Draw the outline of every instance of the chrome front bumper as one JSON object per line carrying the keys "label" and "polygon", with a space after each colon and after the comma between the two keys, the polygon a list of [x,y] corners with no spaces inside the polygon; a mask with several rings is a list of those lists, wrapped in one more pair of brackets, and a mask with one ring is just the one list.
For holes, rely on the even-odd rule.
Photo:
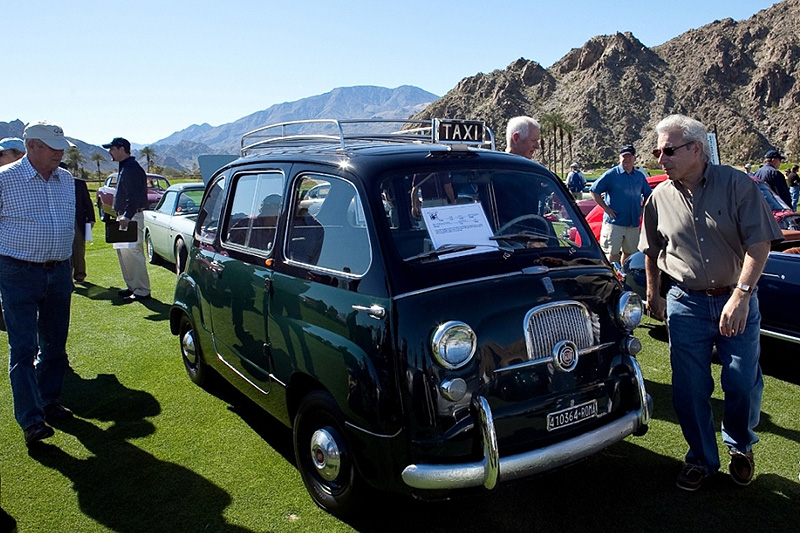
{"label": "chrome front bumper", "polygon": [[623,439],[649,424],[652,399],[646,392],[640,368],[635,359],[629,356],[623,356],[634,371],[641,408],[628,413],[619,419],[594,430],[549,446],[500,459],[492,414],[487,399],[477,396],[475,402],[477,425],[480,430],[483,443],[483,460],[472,463],[437,465],[409,465],[402,471],[402,479],[410,487],[421,489],[456,489],[483,486],[488,489],[493,489],[499,481],[506,481],[525,477],[550,470],[589,456]]}

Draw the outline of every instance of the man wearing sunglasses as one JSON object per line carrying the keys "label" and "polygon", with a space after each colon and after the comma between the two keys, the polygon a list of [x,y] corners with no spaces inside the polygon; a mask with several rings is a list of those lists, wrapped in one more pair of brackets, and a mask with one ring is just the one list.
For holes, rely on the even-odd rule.
{"label": "man wearing sunglasses", "polygon": [[790,192],[784,175],[780,172],[779,168],[784,158],[777,149],[771,149],[766,152],[764,159],[764,164],[755,174],[755,178],[766,183],[787,205],[791,206],[792,202]]}
{"label": "man wearing sunglasses", "polygon": [[[733,481],[740,485],[749,485],[754,473],[752,446],[759,440],[754,430],[759,420],[763,383],[759,362],[760,317],[756,285],[766,262],[771,243],[782,240],[781,233],[768,206],[751,178],[734,168],[710,163],[711,152],[705,126],[696,120],[680,115],[671,115],[657,125],[658,144],[654,154],[670,179],[657,187],[645,204],[639,248],[644,253],[647,282],[647,305],[653,315],[668,322],[674,407],[689,449],[676,485],[683,490],[695,491],[721,467],[710,400],[714,385],[711,369],[712,350],[715,345],[722,368],[722,387],[726,396],[721,435],[730,455],[729,471]],[[670,277],[670,285],[665,299],[660,291],[661,271]]]}
{"label": "man wearing sunglasses", "polygon": [[600,237],[600,245],[610,262],[624,261],[630,255],[637,251],[639,236],[639,223],[643,202],[652,192],[644,174],[634,167],[637,153],[632,145],[624,145],[619,152],[619,165],[605,172],[591,187],[590,193],[599,206],[603,209],[604,213]]}

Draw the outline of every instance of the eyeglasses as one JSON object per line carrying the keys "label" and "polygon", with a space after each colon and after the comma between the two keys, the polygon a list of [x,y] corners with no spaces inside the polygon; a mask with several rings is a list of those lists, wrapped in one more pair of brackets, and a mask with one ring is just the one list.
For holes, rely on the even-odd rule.
{"label": "eyeglasses", "polygon": [[681,148],[689,145],[694,143],[696,141],[691,141],[676,147],[666,147],[662,149],[656,149],[652,152],[654,157],[658,159],[662,153],[668,157],[672,157],[677,150]]}

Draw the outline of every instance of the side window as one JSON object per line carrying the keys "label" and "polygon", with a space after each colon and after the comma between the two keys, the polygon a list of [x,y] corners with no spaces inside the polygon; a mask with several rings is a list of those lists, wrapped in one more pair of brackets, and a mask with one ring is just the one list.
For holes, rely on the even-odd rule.
{"label": "side window", "polygon": [[293,190],[292,214],[289,221],[285,253],[288,260],[325,269],[360,276],[367,272],[371,258],[370,243],[361,198],[353,185],[345,180],[329,176],[307,175],[296,180]]}
{"label": "side window", "polygon": [[199,212],[198,217],[196,234],[196,238],[202,241],[210,242],[214,240],[218,232],[221,208],[224,197],[225,183],[225,179],[220,179],[211,185],[205,200]]}
{"label": "side window", "polygon": [[163,196],[158,208],[157,211],[164,214],[171,215],[175,203],[177,192],[175,191],[169,191]]}
{"label": "side window", "polygon": [[243,246],[269,252],[273,249],[280,212],[283,201],[283,174],[276,172],[254,174],[245,174],[238,177],[235,181],[229,216],[226,227],[224,243]]}

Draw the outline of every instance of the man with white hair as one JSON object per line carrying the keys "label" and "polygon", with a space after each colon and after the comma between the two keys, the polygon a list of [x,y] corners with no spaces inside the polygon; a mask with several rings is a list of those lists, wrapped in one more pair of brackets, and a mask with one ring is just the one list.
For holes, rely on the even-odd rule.
{"label": "man with white hair", "polygon": [[[721,467],[710,400],[714,385],[711,369],[712,350],[715,345],[722,368],[721,386],[726,396],[721,435],[730,455],[729,473],[738,485],[749,485],[754,473],[752,446],[759,440],[754,430],[759,421],[763,384],[759,360],[760,317],[756,285],[766,262],[772,242],[780,241],[782,236],[769,208],[752,180],[744,173],[731,167],[711,164],[706,127],[698,121],[682,115],[670,115],[657,125],[657,148],[653,153],[670,179],[657,187],[645,203],[639,248],[645,255],[648,307],[655,318],[666,319],[669,330],[674,408],[689,448],[684,465],[676,481],[679,489],[695,491]],[[661,272],[670,278],[666,299],[661,295]]]}
{"label": "man with white hair", "polygon": [[73,177],[69,172],[58,167],[65,150],[71,146],[60,126],[41,122],[29,124],[24,131],[26,155],[19,160],[0,169],[0,290],[9,345],[9,375],[12,391],[14,415],[23,431],[25,442],[29,446],[54,434],[54,430],[44,422],[56,424],[72,416],[72,412],[58,403],[67,366],[66,343],[69,325],[72,284],[70,262],[75,222],[75,198]]}
{"label": "man with white hair", "polygon": [[526,116],[518,116],[509,120],[506,133],[506,152],[521,156],[531,160],[534,152],[539,148],[540,130],[540,124],[533,118]]}

